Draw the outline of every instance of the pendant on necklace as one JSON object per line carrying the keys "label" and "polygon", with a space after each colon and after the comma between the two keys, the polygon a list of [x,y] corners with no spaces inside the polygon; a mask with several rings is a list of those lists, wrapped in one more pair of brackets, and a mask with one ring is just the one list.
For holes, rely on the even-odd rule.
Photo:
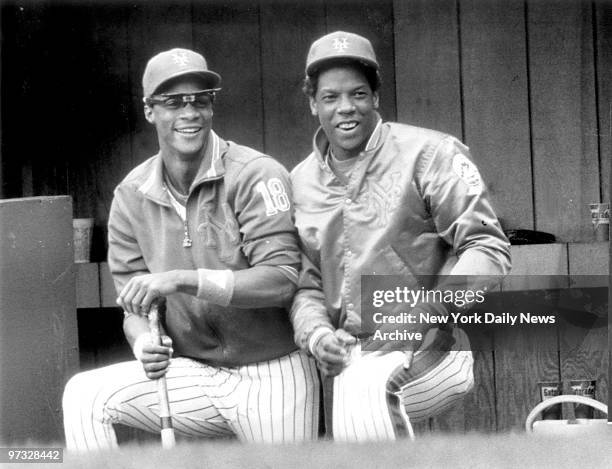
{"label": "pendant on necklace", "polygon": [[182,245],[185,248],[190,248],[192,245],[192,241],[189,234],[189,230],[187,222],[185,220],[184,225],[184,237]]}

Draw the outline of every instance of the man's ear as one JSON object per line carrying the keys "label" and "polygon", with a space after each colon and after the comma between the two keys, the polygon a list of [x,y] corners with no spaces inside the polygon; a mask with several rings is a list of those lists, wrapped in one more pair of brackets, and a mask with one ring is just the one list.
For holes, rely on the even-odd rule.
{"label": "man's ear", "polygon": [[318,114],[318,112],[315,99],[313,98],[315,97],[310,96],[309,99],[309,103],[312,115],[315,116],[319,115]]}
{"label": "man's ear", "polygon": [[147,105],[145,105],[144,108],[144,114],[147,121],[152,124],[154,123],[154,118],[153,111],[151,107]]}
{"label": "man's ear", "polygon": [[375,110],[378,110],[379,106],[379,95],[377,91],[375,92],[373,92],[373,106]]}

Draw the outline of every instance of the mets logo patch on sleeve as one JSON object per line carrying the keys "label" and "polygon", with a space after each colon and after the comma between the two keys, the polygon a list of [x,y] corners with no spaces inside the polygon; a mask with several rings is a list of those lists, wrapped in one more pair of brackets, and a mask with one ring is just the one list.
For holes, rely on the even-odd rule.
{"label": "mets logo patch on sleeve", "polygon": [[481,177],[477,168],[466,156],[460,153],[456,153],[453,158],[452,165],[455,172],[468,187],[468,195],[477,195],[481,193],[483,188],[483,185]]}

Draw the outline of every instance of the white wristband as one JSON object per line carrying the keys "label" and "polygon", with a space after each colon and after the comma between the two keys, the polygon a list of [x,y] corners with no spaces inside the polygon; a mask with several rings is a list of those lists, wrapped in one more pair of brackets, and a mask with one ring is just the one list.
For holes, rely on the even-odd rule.
{"label": "white wristband", "polygon": [[316,329],[311,333],[308,344],[308,348],[311,354],[314,356],[314,349],[320,339],[325,335],[329,333],[333,333],[333,330],[325,326],[321,326]]}
{"label": "white wristband", "polygon": [[198,269],[198,284],[197,297],[215,304],[223,306],[228,306],[233,296],[234,288],[234,273],[230,270]]}
{"label": "white wristband", "polygon": [[143,332],[138,336],[134,342],[133,349],[133,353],[136,359],[140,361],[143,354],[143,347],[146,345],[151,345],[153,342],[150,332]]}

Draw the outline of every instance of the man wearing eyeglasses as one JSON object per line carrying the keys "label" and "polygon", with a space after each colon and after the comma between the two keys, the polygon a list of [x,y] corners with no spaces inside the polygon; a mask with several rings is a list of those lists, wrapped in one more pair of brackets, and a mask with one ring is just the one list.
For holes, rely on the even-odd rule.
{"label": "man wearing eyeglasses", "polygon": [[[144,111],[147,121],[156,127],[160,152],[132,170],[116,189],[109,217],[109,264],[119,296],[116,303],[125,310],[124,332],[137,360],[81,373],[69,380],[64,395],[64,419],[67,448],[77,450],[116,448],[117,442],[112,424],[120,423],[154,432],[161,431],[155,379],[166,375],[174,431],[189,437],[236,437],[243,441],[266,442],[294,442],[317,437],[319,384],[313,360],[295,346],[287,310],[294,294],[300,260],[292,214],[287,171],[277,161],[252,149],[222,139],[211,129],[215,94],[220,91],[221,77],[209,69],[203,56],[187,49],[173,49],[154,56],[148,63],[143,76]],[[165,301],[163,346],[153,345],[146,316],[153,303]]]}

